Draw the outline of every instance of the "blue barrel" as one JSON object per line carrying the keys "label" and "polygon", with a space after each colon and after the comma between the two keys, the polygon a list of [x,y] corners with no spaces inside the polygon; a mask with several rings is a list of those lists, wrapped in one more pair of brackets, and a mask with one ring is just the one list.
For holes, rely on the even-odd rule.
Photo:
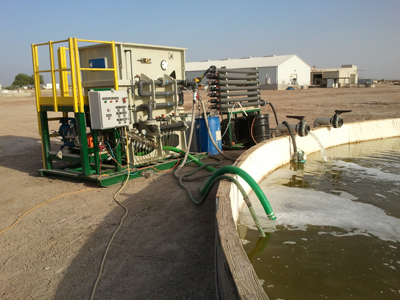
{"label": "blue barrel", "polygon": [[[196,118],[196,130],[197,152],[207,152],[213,155],[219,154],[218,150],[214,146],[209,136],[205,120],[204,118]],[[218,148],[222,150],[222,146],[221,131],[219,116],[213,117],[208,117],[208,121],[210,128],[211,133],[215,142],[216,142]]]}

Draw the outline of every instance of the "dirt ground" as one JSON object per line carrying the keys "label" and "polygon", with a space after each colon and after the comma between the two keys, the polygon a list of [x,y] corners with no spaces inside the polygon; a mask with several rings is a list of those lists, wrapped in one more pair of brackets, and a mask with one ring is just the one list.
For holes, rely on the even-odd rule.
{"label": "dirt ground", "polygon": [[[0,299],[89,299],[99,270],[101,260],[108,242],[124,212],[122,208],[114,203],[112,196],[121,185],[103,188],[60,178],[39,177],[37,170],[42,168],[41,146],[37,126],[34,97],[19,98],[0,98],[0,107],[2,114],[0,121],[0,189],[2,193],[0,201],[0,231],[8,227],[27,210],[55,197],[83,190],[88,190],[58,198],[30,212],[12,228],[0,234]],[[129,212],[110,249],[95,299],[215,299],[214,272],[215,188],[205,203],[199,207],[192,204],[170,172],[156,174],[150,178],[141,178],[130,181],[119,197],[122,203],[128,207]],[[343,116],[345,122],[391,118],[400,118],[400,86],[387,84],[369,88],[314,89],[287,91],[262,91],[262,98],[273,103],[278,115],[279,123],[285,120],[295,124],[285,115],[304,115],[311,126],[316,117],[331,117],[335,109],[354,110]],[[270,124],[273,129],[275,125],[270,107],[264,107],[261,112],[270,114]],[[191,190],[197,190],[200,183],[190,183]],[[189,108],[191,97],[187,94],[185,108]],[[229,155],[237,157],[241,152],[234,152]],[[202,90],[203,100],[207,98]]]}

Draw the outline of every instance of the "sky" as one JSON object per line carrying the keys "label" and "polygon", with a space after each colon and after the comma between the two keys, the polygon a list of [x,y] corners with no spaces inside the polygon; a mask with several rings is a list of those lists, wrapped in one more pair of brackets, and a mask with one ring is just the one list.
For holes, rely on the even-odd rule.
{"label": "sky", "polygon": [[126,1],[80,0],[63,1],[1,0],[0,8],[0,83],[4,87],[10,85],[18,73],[33,74],[31,44],[62,40],[72,36],[83,39],[125,42],[157,45],[187,48],[186,57],[187,62],[227,58],[256,57],[275,54],[279,55],[296,54],[311,67],[324,68],[337,68],[344,64],[354,64],[359,68],[359,77],[379,79],[400,80],[400,16],[400,0],[372,1],[368,0],[326,1],[283,1],[254,0],[242,1],[142,1],[134,0]]}

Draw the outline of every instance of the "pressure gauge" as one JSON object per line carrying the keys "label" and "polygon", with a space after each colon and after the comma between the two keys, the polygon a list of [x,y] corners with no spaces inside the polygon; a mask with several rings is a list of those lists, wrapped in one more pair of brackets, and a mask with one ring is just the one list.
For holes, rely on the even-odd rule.
{"label": "pressure gauge", "polygon": [[168,69],[168,62],[164,60],[161,61],[161,67],[163,71],[164,69],[164,71]]}

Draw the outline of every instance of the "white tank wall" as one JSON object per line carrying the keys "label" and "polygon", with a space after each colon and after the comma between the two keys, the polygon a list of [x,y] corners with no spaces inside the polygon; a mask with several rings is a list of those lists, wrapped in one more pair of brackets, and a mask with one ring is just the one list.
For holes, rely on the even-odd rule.
{"label": "white tank wall", "polygon": [[[313,130],[314,134],[318,137],[324,147],[327,148],[344,144],[391,137],[400,136],[400,119],[389,119],[385,120],[367,121],[345,124],[343,127],[335,129],[330,127],[323,127]],[[254,147],[242,154],[237,161],[237,166],[245,170],[258,182],[260,181],[269,173],[290,161],[291,154],[293,150],[292,145],[288,137],[279,137],[264,142]],[[244,203],[242,198],[236,187],[230,188],[231,203],[232,211],[235,223],[237,222],[240,208]],[[308,153],[320,151],[318,146],[314,139],[309,135],[308,137],[296,137],[297,147]],[[238,178],[239,182],[245,187],[246,191],[250,192],[250,187],[240,178]]]}

